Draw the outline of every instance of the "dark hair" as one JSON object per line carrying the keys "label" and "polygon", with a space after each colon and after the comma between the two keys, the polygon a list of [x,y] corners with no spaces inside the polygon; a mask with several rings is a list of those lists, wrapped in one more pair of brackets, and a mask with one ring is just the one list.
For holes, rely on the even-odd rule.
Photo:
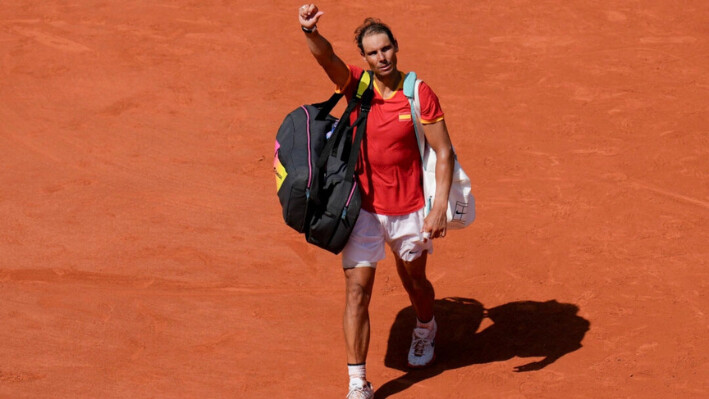
{"label": "dark hair", "polygon": [[363,55],[364,51],[362,43],[364,37],[371,34],[376,34],[383,33],[387,35],[394,47],[398,48],[398,44],[392,33],[390,28],[380,20],[370,17],[364,20],[363,24],[358,27],[355,31],[355,42]]}

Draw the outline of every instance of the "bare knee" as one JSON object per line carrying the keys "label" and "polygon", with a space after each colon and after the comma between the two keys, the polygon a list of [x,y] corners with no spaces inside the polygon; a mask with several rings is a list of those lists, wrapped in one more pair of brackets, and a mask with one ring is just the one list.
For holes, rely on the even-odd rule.
{"label": "bare knee", "polygon": [[372,294],[375,271],[375,269],[365,268],[356,268],[354,269],[349,269],[345,271],[346,281],[346,304],[349,312],[353,311],[359,313],[366,312]]}
{"label": "bare knee", "polygon": [[426,276],[426,267],[425,258],[423,259],[418,259],[412,262],[408,262],[398,259],[397,262],[397,269],[403,284],[407,291],[415,290],[413,291],[427,290],[431,285]]}
{"label": "bare knee", "polygon": [[356,282],[348,282],[347,286],[346,297],[346,301],[348,308],[355,309],[359,311],[367,310],[371,296],[371,290],[365,286]]}
{"label": "bare knee", "polygon": [[410,287],[413,291],[418,293],[427,292],[433,289],[431,282],[426,278],[425,274],[422,275],[414,276],[413,275],[410,281]]}

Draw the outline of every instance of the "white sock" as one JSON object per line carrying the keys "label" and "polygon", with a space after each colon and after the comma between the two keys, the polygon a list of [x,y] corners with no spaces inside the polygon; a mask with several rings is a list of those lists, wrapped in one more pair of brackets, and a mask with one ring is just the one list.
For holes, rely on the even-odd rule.
{"label": "white sock", "polygon": [[435,316],[428,322],[424,323],[417,319],[417,323],[416,328],[424,328],[430,330],[428,331],[433,331],[436,323],[435,322]]}
{"label": "white sock", "polygon": [[360,364],[353,364],[355,365],[348,364],[348,370],[350,381],[349,386],[364,386],[366,383],[366,366],[365,362]]}

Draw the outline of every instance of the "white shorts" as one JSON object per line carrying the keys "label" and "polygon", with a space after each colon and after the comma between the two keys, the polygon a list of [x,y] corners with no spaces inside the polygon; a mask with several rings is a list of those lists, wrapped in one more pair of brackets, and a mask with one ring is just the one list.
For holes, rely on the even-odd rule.
{"label": "white shorts", "polygon": [[376,267],[377,262],[385,258],[385,243],[389,245],[395,254],[404,261],[410,262],[421,256],[424,251],[433,252],[432,240],[428,239],[425,243],[421,231],[423,224],[423,209],[406,215],[396,216],[380,215],[361,210],[351,235],[342,253],[342,264],[345,269],[357,267]]}

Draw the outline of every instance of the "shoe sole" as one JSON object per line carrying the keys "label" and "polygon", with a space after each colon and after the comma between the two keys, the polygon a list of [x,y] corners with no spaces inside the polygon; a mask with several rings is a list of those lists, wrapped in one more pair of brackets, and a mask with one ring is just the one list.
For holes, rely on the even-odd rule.
{"label": "shoe sole", "polygon": [[436,358],[436,353],[434,352],[433,356],[430,362],[427,363],[423,365],[413,365],[407,361],[407,364],[409,368],[416,369],[420,369],[425,368],[430,366],[435,362]]}

